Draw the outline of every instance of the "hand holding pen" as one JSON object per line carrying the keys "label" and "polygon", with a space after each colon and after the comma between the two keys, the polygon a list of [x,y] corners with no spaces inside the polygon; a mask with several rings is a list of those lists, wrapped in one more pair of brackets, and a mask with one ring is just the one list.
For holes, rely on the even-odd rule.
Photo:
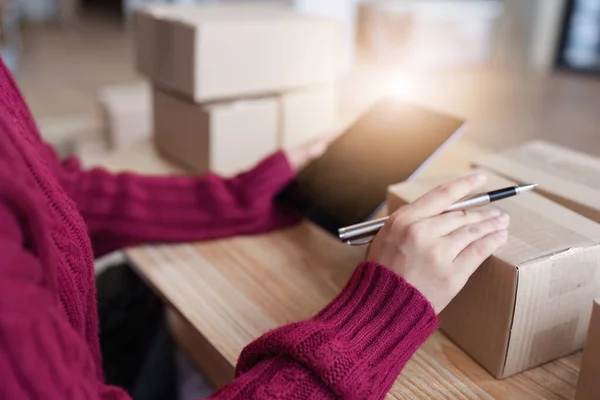
{"label": "hand holding pen", "polygon": [[[368,250],[366,259],[385,267],[395,272],[427,298],[438,314],[461,289],[475,270],[507,240],[509,221],[509,216],[497,209],[489,208],[479,208],[461,212],[443,213],[453,204],[478,189],[485,180],[485,176],[473,175],[455,181],[434,189],[415,201],[404,206],[392,214],[372,243]],[[380,293],[385,293],[387,287],[380,287]]]}
{"label": "hand holding pen", "polygon": [[[466,210],[471,208],[480,207],[496,201],[531,191],[538,185],[536,184],[527,184],[509,187],[475,195],[454,203],[445,209],[444,213],[461,210]],[[374,220],[365,222],[338,229],[339,238],[343,241],[350,245],[361,245],[370,243],[379,230],[382,228],[389,217],[385,217]]]}

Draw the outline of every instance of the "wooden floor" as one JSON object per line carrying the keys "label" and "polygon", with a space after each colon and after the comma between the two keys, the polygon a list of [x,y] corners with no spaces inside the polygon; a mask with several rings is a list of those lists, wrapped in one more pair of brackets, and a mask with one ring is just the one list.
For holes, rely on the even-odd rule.
{"label": "wooden floor", "polygon": [[390,67],[374,71],[370,69],[353,77],[349,84],[343,86],[342,95],[344,99],[341,105],[345,115],[356,115],[369,104],[372,98],[388,94],[462,117],[468,122],[467,136],[471,141],[495,149],[514,145],[537,138],[543,139],[595,155],[600,157],[600,75],[596,78],[564,73],[545,75],[528,72],[488,71],[468,71],[441,73],[431,73],[395,70]]}
{"label": "wooden floor", "polygon": [[116,14],[87,15],[88,16],[72,26],[49,25],[26,28],[24,32],[24,48],[19,67],[15,75],[35,117],[44,118],[68,115],[94,114],[98,111],[96,101],[98,89],[105,85],[131,82],[141,80],[133,68],[133,60],[132,47],[128,30]]}
{"label": "wooden floor", "polygon": [[[456,73],[419,73],[388,68],[361,68],[341,83],[341,114],[355,117],[377,97],[387,94],[399,95],[409,100],[465,117],[471,126],[467,134],[471,140],[494,148],[500,148],[535,138],[542,138],[583,151],[600,156],[600,78],[563,74],[544,76],[533,74],[464,72]],[[138,81],[142,78],[134,72],[130,36],[120,17],[113,13],[108,19],[106,15],[89,17],[72,27],[47,27],[26,30],[25,47],[20,67],[16,75],[20,86],[36,118],[40,119],[70,115],[98,115],[96,99],[98,89],[105,85]]]}
{"label": "wooden floor", "polygon": [[447,98],[448,111],[454,103],[458,113],[464,110],[464,114],[472,123],[471,133],[474,141],[495,148],[513,145],[536,138],[540,138],[585,152],[600,156],[600,76],[593,78],[557,73],[550,76],[524,75],[514,78],[505,74],[497,74],[470,81],[468,86],[472,96],[460,97],[462,81],[457,80],[450,84],[459,97],[457,99]]}

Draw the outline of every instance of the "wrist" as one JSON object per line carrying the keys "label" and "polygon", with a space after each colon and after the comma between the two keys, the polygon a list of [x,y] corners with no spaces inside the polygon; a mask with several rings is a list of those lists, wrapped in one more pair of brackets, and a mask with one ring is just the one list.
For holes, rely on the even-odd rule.
{"label": "wrist", "polygon": [[317,374],[326,386],[339,398],[383,398],[408,360],[437,327],[437,317],[428,301],[414,288],[385,267],[375,263],[362,262],[340,294],[312,319],[291,324],[267,333],[247,347],[239,358],[238,374],[243,373],[268,355],[285,356],[298,362]]}
{"label": "wrist", "polygon": [[[364,308],[376,314],[389,313],[396,315],[400,311],[414,314],[416,320],[423,318],[426,322],[433,319],[437,325],[437,316],[431,302],[415,287],[399,275],[388,268],[378,263],[366,261],[360,264],[346,285],[337,297],[314,317],[314,321],[325,320],[334,322],[345,320],[348,314],[358,313],[362,315]],[[360,323],[360,319],[351,318],[354,323]]]}

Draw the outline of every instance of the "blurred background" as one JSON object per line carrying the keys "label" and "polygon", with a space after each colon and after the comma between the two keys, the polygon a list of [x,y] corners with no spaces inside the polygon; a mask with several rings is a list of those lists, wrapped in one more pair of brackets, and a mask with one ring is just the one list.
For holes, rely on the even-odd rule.
{"label": "blurred background", "polygon": [[[337,19],[343,27],[344,38],[339,73],[339,111],[347,123],[355,118],[379,96],[390,94],[467,118],[470,123],[469,139],[496,148],[512,145],[538,137],[598,155],[600,150],[598,106],[600,99],[600,0],[403,0],[391,1],[326,0],[264,0],[253,2],[297,9],[301,12]],[[150,97],[147,85],[135,71],[130,19],[132,8],[145,3],[216,3],[220,1],[180,0],[3,0],[1,8],[1,34],[2,56],[14,73],[45,138],[57,147],[62,155],[78,154],[87,165],[93,165],[108,153],[150,135],[151,125]],[[128,130],[117,132],[112,122],[117,114],[130,121]]]}
{"label": "blurred background", "polygon": [[[44,137],[64,157],[76,154],[88,168],[103,163],[110,155],[124,152],[128,159],[136,158],[134,149],[149,145],[155,124],[177,149],[180,158],[200,159],[221,158],[220,169],[233,171],[242,158],[254,162],[274,149],[279,130],[299,138],[334,121],[340,127],[350,124],[381,96],[393,96],[466,119],[469,127],[463,139],[495,150],[539,138],[600,157],[600,0],[245,0],[0,0],[0,51],[5,63],[13,72]],[[242,92],[228,104],[219,97],[199,106],[187,91],[187,98],[160,91],[136,70],[132,9],[151,3],[188,4],[236,3],[251,3],[259,7],[280,7],[337,21],[342,31],[342,41],[333,97],[328,82],[314,91],[284,87],[270,99],[257,100],[254,93]],[[323,60],[306,60],[302,52],[284,56],[287,68],[279,74],[299,76],[306,64],[297,61],[335,67],[334,59],[317,52]],[[204,121],[204,134],[216,143],[215,136],[227,137],[220,149],[194,147],[195,135]],[[193,399],[208,393],[204,382],[195,383],[193,372],[182,377]],[[309,48],[327,48],[305,29],[301,38],[293,32],[284,37],[317,44]],[[152,62],[174,55],[153,36],[146,47],[161,47],[161,53]],[[252,154],[248,149],[260,147],[253,134],[272,134],[272,141]],[[220,71],[222,85],[233,74],[218,61],[208,69]],[[189,63],[187,50],[199,52],[189,42],[174,62]],[[152,93],[161,95],[160,106],[153,109]],[[245,115],[258,126],[255,133],[241,116]],[[260,71],[253,70],[247,80],[255,81]],[[158,114],[163,115],[162,125],[152,121]],[[138,30],[138,51],[144,39]],[[220,36],[212,45],[220,50]],[[218,168],[215,162],[208,169]]]}

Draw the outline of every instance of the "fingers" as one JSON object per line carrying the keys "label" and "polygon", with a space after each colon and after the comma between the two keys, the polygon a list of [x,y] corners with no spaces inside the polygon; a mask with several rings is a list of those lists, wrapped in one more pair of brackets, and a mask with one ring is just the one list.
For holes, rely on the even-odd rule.
{"label": "fingers", "polygon": [[461,267],[464,273],[470,275],[489,257],[499,248],[506,243],[508,235],[507,230],[503,229],[488,234],[480,239],[475,241],[466,247],[455,259],[454,264]]}
{"label": "fingers", "polygon": [[456,202],[471,194],[485,183],[487,177],[483,174],[479,173],[470,175],[436,187],[416,200],[406,207],[407,217],[410,216],[411,222],[441,214],[449,207]]}
{"label": "fingers", "polygon": [[324,138],[327,143],[331,143],[332,142],[343,134],[345,131],[341,129],[337,128],[329,131],[325,133]]}
{"label": "fingers", "polygon": [[506,214],[501,214],[500,216],[486,219],[474,224],[465,225],[446,236],[450,254],[454,257],[458,256],[461,252],[474,242],[494,232],[506,229],[509,223],[509,216]]}
{"label": "fingers", "polygon": [[423,221],[422,224],[427,225],[427,230],[432,237],[441,237],[449,234],[464,226],[478,223],[501,215],[500,210],[493,208],[481,208],[467,211],[456,211],[447,213],[432,217]]}

